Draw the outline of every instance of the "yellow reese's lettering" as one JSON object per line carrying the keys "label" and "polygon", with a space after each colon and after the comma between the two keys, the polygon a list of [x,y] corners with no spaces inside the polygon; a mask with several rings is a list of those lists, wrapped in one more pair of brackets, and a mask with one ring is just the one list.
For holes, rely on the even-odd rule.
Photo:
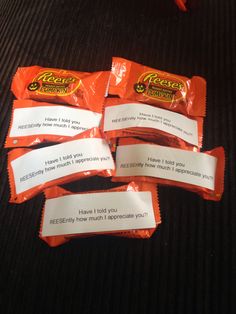
{"label": "yellow reese's lettering", "polygon": [[177,90],[181,90],[183,88],[183,84],[179,82],[163,79],[157,76],[159,75],[155,73],[152,73],[148,74],[144,77],[143,82],[149,81],[147,82],[152,83],[165,87],[168,87]]}
{"label": "yellow reese's lettering", "polygon": [[38,81],[56,83],[66,84],[70,83],[74,83],[76,80],[75,78],[71,77],[69,77],[65,78],[54,75],[53,76],[53,72],[43,72],[36,80]]}

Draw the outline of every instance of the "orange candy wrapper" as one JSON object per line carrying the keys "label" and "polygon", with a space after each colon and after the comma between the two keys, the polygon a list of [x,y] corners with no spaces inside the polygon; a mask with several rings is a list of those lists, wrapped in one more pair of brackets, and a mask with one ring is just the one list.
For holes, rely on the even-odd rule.
{"label": "orange candy wrapper", "polygon": [[19,67],[13,79],[11,89],[17,99],[31,99],[41,101],[46,101],[56,103],[62,103],[77,106],[81,108],[88,109],[97,112],[102,112],[102,109],[110,72],[108,71],[103,71],[91,73],[51,68],[46,68],[38,66],[33,66],[29,67]]}
{"label": "orange candy wrapper", "polygon": [[82,133],[63,143],[34,150],[20,148],[11,150],[8,154],[8,170],[11,193],[10,202],[17,203],[21,203],[29,199],[38,194],[46,188],[56,185],[62,184],[96,175],[106,177],[114,175],[114,162],[108,144],[103,138],[98,128],[93,128]]}
{"label": "orange candy wrapper", "polygon": [[175,148],[167,147],[145,142],[138,139],[130,138],[122,138],[119,142],[116,153],[116,174],[111,180],[115,182],[129,182],[133,180],[180,187],[196,193],[205,199],[217,201],[221,199],[224,188],[224,178],[225,156],[223,147],[218,147],[210,151],[202,153],[183,150]]}
{"label": "orange candy wrapper", "polygon": [[198,151],[202,145],[203,127],[203,118],[201,117],[191,118],[191,119],[181,114],[142,103],[118,98],[107,98],[105,102],[105,109],[101,124],[101,127],[107,139],[114,145],[116,143],[113,139],[125,137],[137,137],[141,139],[157,143],[161,145],[165,145],[185,149]]}
{"label": "orange candy wrapper", "polygon": [[12,116],[8,134],[5,143],[5,147],[23,147],[35,145],[44,142],[61,142],[70,139],[74,136],[94,127],[99,127],[102,114],[99,113],[83,109],[76,107],[59,105],[42,102],[38,102],[31,100],[15,100],[13,103]]}
{"label": "orange candy wrapper", "polygon": [[186,4],[186,0],[175,0],[175,2],[179,8],[181,10],[185,12],[187,11]]}
{"label": "orange candy wrapper", "polygon": [[193,76],[191,79],[183,76],[173,74],[155,69],[118,57],[113,57],[112,62],[112,67],[109,86],[109,94],[118,95],[119,97],[142,102],[173,111],[181,113],[185,115],[199,117],[204,117],[206,112],[206,83],[205,79],[199,76]]}
{"label": "orange candy wrapper", "polygon": [[[130,182],[129,184],[106,190],[101,190],[79,193],[73,193],[59,187],[53,187],[44,191],[46,198],[45,205],[43,209],[39,235],[49,246],[54,247],[69,241],[74,238],[82,237],[86,237],[103,234],[133,238],[150,238],[157,226],[161,221],[157,189],[156,185],[143,182]],[[133,209],[130,211],[129,205]]]}

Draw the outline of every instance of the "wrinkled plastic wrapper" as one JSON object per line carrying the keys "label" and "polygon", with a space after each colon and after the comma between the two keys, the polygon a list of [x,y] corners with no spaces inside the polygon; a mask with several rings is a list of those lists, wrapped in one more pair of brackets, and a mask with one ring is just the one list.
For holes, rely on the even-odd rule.
{"label": "wrinkled plastic wrapper", "polygon": [[[203,153],[195,152],[157,145],[133,138],[124,138],[119,140],[119,144],[116,153],[116,175],[111,179],[115,182],[129,182],[133,180],[158,184],[180,187],[198,194],[204,199],[218,201],[221,199],[224,189],[225,152],[223,147],[218,147],[212,150]],[[126,147],[125,151],[126,155],[124,157],[124,148],[119,159],[117,155],[119,148]],[[150,157],[145,156],[150,153]],[[153,152],[152,156],[149,151]]]}
{"label": "wrinkled plastic wrapper", "polygon": [[[202,146],[203,132],[203,118],[199,117],[189,118],[183,115],[149,105],[118,98],[107,98],[105,102],[105,109],[101,124],[101,128],[110,144],[113,152],[116,145],[116,139],[124,137],[135,137],[162,145],[165,145],[190,150],[199,151]],[[116,115],[112,113],[116,111]],[[189,127],[185,126],[189,123]]]}
{"label": "wrinkled plastic wrapper", "polygon": [[67,106],[42,102],[38,102],[31,100],[15,100],[13,103],[12,115],[8,134],[5,143],[5,147],[27,147],[39,144],[45,142],[57,142],[59,143],[72,138],[72,137],[81,133],[88,129],[99,127],[102,114],[99,113],[73,106]]}
{"label": "wrinkled plastic wrapper", "polygon": [[181,113],[185,115],[199,117],[204,117],[206,113],[206,83],[205,79],[199,76],[194,76],[191,78],[173,74],[152,68],[118,57],[113,57],[109,88],[109,94],[114,95],[118,95],[119,97],[142,102],[173,111]]}
{"label": "wrinkled plastic wrapper", "polygon": [[38,149],[15,148],[8,153],[8,171],[11,194],[10,202],[15,203],[21,203],[40,193],[46,188],[56,185],[63,184],[88,177],[95,176],[111,177],[114,173],[114,162],[108,145],[102,136],[99,128],[93,128],[82,133],[63,143]]}
{"label": "wrinkled plastic wrapper", "polygon": [[[58,246],[71,240],[76,238],[87,237],[98,235],[109,235],[122,237],[133,238],[150,238],[156,229],[157,225],[161,223],[161,219],[159,206],[157,185],[145,182],[130,182],[129,184],[118,187],[105,190],[99,190],[80,193],[73,193],[62,188],[56,186],[45,190],[44,193],[46,198],[46,202],[42,212],[41,224],[40,229],[39,235],[41,239],[45,241],[49,246],[54,247]],[[85,195],[90,194],[92,197],[94,193],[98,193],[123,192],[131,193],[142,192],[140,191],[151,192],[153,210],[154,214],[156,227],[152,228],[144,229],[137,229],[125,230],[121,232],[118,232],[115,230],[108,232],[95,232],[66,235],[43,236],[42,233],[44,222],[46,203],[47,205],[48,200],[55,199],[63,198],[64,196]],[[69,197],[66,202],[70,202]]]}
{"label": "wrinkled plastic wrapper", "polygon": [[109,76],[110,71],[103,71],[91,73],[51,68],[46,68],[38,66],[33,66],[29,67],[19,67],[13,79],[11,89],[17,99],[29,99],[57,103],[62,103],[77,106],[81,108],[88,109],[97,112],[102,112],[104,98],[106,93]]}

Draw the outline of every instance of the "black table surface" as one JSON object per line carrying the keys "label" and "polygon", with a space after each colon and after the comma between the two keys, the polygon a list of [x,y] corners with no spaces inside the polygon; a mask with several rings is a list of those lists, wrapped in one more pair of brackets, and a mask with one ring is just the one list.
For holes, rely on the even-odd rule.
{"label": "black table surface", "polygon": [[[235,246],[235,216],[236,188],[235,149],[236,103],[234,94],[236,89],[236,45],[235,0],[200,0],[198,6],[187,13],[180,12],[172,0],[135,1],[131,0],[110,1],[96,0],[90,1],[0,0],[0,99],[1,147],[0,172],[0,306],[4,313],[149,313],[171,313],[222,314],[235,313],[234,282],[236,273]],[[110,70],[112,56],[120,56],[159,69],[187,76],[202,75],[207,79],[207,114],[204,125],[204,138],[203,151],[222,145],[226,152],[225,192],[220,202],[205,201],[193,193],[173,187],[159,187],[159,194],[162,222],[151,239],[131,239],[102,236],[74,240],[57,248],[49,248],[38,236],[41,213],[44,200],[43,193],[20,205],[9,203],[9,187],[7,173],[7,149],[3,148],[10,120],[13,97],[9,85],[18,66],[38,65],[85,71]],[[99,187],[107,188],[113,185],[104,179],[92,178],[66,186],[76,192],[79,185],[84,191]]]}

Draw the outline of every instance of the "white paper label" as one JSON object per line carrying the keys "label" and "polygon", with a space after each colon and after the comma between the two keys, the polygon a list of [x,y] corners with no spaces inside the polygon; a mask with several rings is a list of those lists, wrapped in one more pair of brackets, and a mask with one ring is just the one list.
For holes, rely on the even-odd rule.
{"label": "white paper label", "polygon": [[116,176],[148,176],[184,182],[214,190],[216,165],[217,163],[217,158],[201,153],[166,147],[147,144],[134,144],[136,145],[118,146],[116,156]]}
{"label": "white paper label", "polygon": [[104,131],[108,131],[122,129],[130,127],[139,127],[152,128],[160,130],[176,136],[191,144],[198,146],[198,128],[197,121],[186,117],[183,115],[166,110],[158,108],[146,104],[130,103],[105,108],[104,127]]}
{"label": "white paper label", "polygon": [[62,106],[58,106],[42,106],[26,108],[17,108],[13,111],[13,115],[12,126],[10,132],[10,137],[29,136],[29,135],[48,134],[66,136],[74,136],[88,129],[99,126],[101,118],[101,114],[87,110]]}
{"label": "white paper label", "polygon": [[17,194],[36,186],[55,179],[75,173],[92,170],[114,169],[114,164],[109,147],[104,139],[96,138],[89,138],[85,139],[81,139],[75,140],[52,146],[34,150],[12,161],[11,164],[13,170]]}
{"label": "white paper label", "polygon": [[117,231],[136,229],[154,228],[156,226],[152,202],[151,192],[116,192],[102,193],[80,194],[67,196],[51,199],[46,201],[45,205],[44,222],[42,228],[42,236],[64,235],[96,232]]}

